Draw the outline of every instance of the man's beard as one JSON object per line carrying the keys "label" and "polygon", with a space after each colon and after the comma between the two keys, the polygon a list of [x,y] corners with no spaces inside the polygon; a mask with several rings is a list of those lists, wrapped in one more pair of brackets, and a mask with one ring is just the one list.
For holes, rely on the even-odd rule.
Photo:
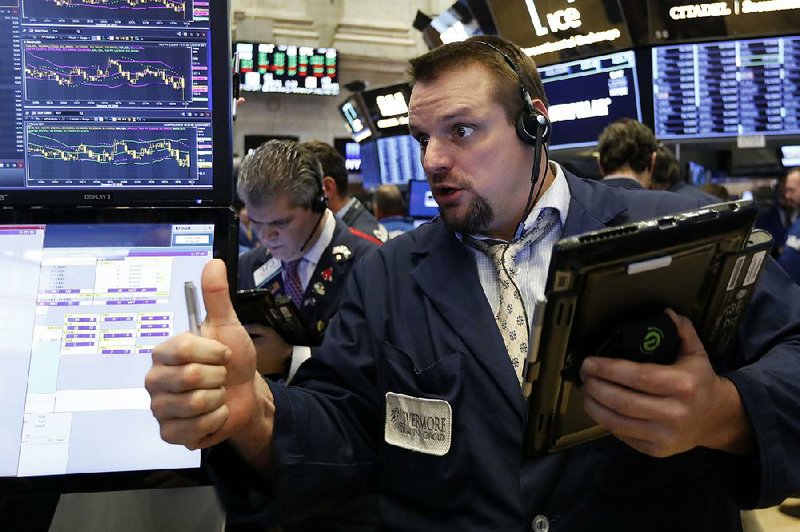
{"label": "man's beard", "polygon": [[477,233],[486,231],[495,218],[495,216],[492,206],[481,196],[473,193],[474,199],[466,216],[462,219],[456,219],[452,211],[446,211],[440,208],[439,211],[444,222],[455,231],[467,234]]}

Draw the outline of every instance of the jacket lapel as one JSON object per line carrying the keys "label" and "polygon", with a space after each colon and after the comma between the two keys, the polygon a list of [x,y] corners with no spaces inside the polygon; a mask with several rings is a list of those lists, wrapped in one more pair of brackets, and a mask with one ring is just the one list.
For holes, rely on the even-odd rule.
{"label": "jacket lapel", "polygon": [[624,213],[628,209],[619,197],[616,190],[612,187],[594,181],[584,180],[564,170],[570,192],[570,203],[567,219],[562,234],[562,238],[571,236],[581,233],[601,229],[613,224],[614,220]]}
{"label": "jacket lapel", "polygon": [[516,375],[510,361],[489,304],[482,289],[472,257],[447,226],[441,220],[436,227],[437,234],[426,249],[416,251],[427,255],[412,272],[411,277],[430,300],[453,331],[458,335],[495,383],[503,392],[520,417],[524,417],[524,401]]}

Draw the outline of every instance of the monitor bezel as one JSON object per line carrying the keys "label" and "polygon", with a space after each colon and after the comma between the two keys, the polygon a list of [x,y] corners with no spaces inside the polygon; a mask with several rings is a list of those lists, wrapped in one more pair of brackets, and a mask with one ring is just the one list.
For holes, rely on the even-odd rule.
{"label": "monitor bezel", "polygon": [[[120,208],[58,208],[28,208],[0,209],[0,225],[112,223],[171,223],[214,224],[213,257],[223,260],[227,266],[228,281],[231,294],[235,293],[238,261],[238,223],[235,212],[229,207],[175,208],[156,207]],[[197,486],[210,484],[203,466],[206,454],[202,453],[200,466],[194,468],[111,471],[107,472],[15,477],[0,477],[0,494],[26,494],[47,492],[70,493]]]}
{"label": "monitor bezel", "polygon": [[0,206],[92,206],[111,207],[128,205],[157,206],[186,205],[211,206],[230,206],[233,200],[232,87],[229,20],[229,0],[209,1],[209,28],[211,39],[209,52],[210,86],[212,96],[211,107],[211,119],[213,152],[212,175],[212,187],[204,189],[160,189],[156,188],[136,189],[97,187],[82,189],[68,189],[50,188],[45,190],[15,189],[0,189]]}

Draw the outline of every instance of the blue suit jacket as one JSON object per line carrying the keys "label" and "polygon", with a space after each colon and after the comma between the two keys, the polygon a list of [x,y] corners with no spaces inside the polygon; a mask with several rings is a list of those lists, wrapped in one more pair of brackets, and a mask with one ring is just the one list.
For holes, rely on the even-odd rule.
{"label": "blue suit jacket", "polygon": [[800,284],[800,219],[789,228],[784,244],[783,251],[778,260],[778,262],[793,279],[796,283]]}
{"label": "blue suit jacket", "polygon": [[[380,242],[372,237],[359,235],[350,230],[341,220],[335,219],[335,229],[330,243],[323,252],[303,295],[303,301],[298,310],[307,329],[315,335],[309,339],[309,345],[319,345],[329,321],[337,311],[343,292],[345,281],[357,261],[378,246]],[[257,288],[252,274],[273,257],[265,247],[258,247],[240,256],[238,266],[238,289],[243,290]],[[282,275],[279,270],[263,288],[269,289],[275,294],[284,294]],[[336,252],[344,247],[348,253]]]}
{"label": "blue suit jacket", "polygon": [[[348,283],[348,292],[315,357],[297,374],[298,387],[272,386],[277,407],[274,447],[278,472],[270,489],[231,453],[219,448],[211,460],[225,502],[231,514],[260,514],[280,522],[313,511],[312,501],[332,505],[348,494],[370,488],[379,491],[381,529],[410,531],[529,530],[536,516],[546,516],[553,531],[719,531],[740,529],[738,507],[774,504],[800,485],[800,352],[800,292],[772,261],[765,268],[727,374],[736,386],[755,427],[758,453],[746,459],[700,448],[662,460],[642,455],[610,436],[552,455],[527,460],[522,453],[527,408],[469,253],[445,225],[436,220],[391,241],[357,265]],[[610,187],[567,175],[572,198],[563,236],[692,208],[698,203],[673,194]],[[452,445],[444,456],[424,454],[388,444],[384,439],[387,392],[447,401],[452,406]]]}

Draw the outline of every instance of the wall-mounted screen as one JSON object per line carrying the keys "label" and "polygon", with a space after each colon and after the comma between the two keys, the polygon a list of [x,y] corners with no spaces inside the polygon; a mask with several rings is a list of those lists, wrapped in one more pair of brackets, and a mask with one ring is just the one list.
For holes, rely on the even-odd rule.
{"label": "wall-mounted screen", "polygon": [[[402,136],[385,137],[361,145],[362,177],[365,189],[374,188],[381,184],[403,185],[412,180],[427,180],[421,163],[419,143],[409,135]],[[376,175],[379,181],[375,181]]]}
{"label": "wall-mounted screen", "polygon": [[371,141],[360,144],[361,168],[360,174],[363,188],[368,191],[373,191],[381,185],[381,167],[377,141]]}
{"label": "wall-mounted screen", "polygon": [[408,183],[409,189],[409,216],[416,219],[430,219],[439,215],[438,205],[434,198],[427,180],[413,180]]}
{"label": "wall-mounted screen", "polygon": [[345,127],[352,137],[354,141],[361,142],[370,139],[373,135],[368,116],[364,110],[360,96],[356,94],[351,96],[337,107],[345,122]]}
{"label": "wall-mounted screen", "polygon": [[151,352],[158,343],[189,329],[183,285],[189,280],[200,286],[200,274],[206,262],[215,257],[231,261],[235,254],[230,248],[236,227],[231,209],[74,209],[55,212],[46,209],[0,210],[0,246],[4,251],[0,264],[10,280],[0,295],[0,328],[4,340],[0,357],[0,477],[49,477],[66,482],[66,475],[200,467],[200,452],[162,442],[143,379],[151,364]]}
{"label": "wall-mounted screen", "polygon": [[235,52],[239,55],[240,89],[245,91],[324,95],[339,95],[337,50],[333,48],[323,48],[265,43],[238,42],[235,46]]}
{"label": "wall-mounted screen", "polygon": [[358,174],[361,170],[361,163],[360,146],[358,143],[346,138],[334,138],[334,146],[340,154],[344,157],[346,169],[351,174]]}
{"label": "wall-mounted screen", "polygon": [[555,149],[595,145],[600,133],[610,122],[625,117],[641,120],[642,116],[640,105],[635,55],[632,50],[538,68],[549,102],[548,112],[552,125],[550,148]]}
{"label": "wall-mounted screen", "polygon": [[393,85],[365,91],[360,94],[371,122],[374,126],[374,133],[379,137],[408,134],[408,106],[411,94],[411,86],[405,82]]}
{"label": "wall-mounted screen", "polygon": [[800,134],[800,37],[772,37],[761,39],[728,41],[655,47],[652,51],[653,72],[654,130],[660,139],[689,139],[764,134]]}
{"label": "wall-mounted screen", "polygon": [[783,146],[780,148],[781,152],[781,163],[784,168],[788,168],[793,167],[800,166],[800,145],[791,145],[787,146]]}
{"label": "wall-mounted screen", "polygon": [[191,0],[88,1],[24,0],[0,3],[0,47],[5,55],[0,65],[0,113],[4,125],[0,138],[0,204],[137,204],[216,203],[231,204],[230,48],[227,3]]}
{"label": "wall-mounted screen", "polygon": [[632,43],[619,0],[513,0],[488,0],[499,36],[517,44],[540,65],[545,65],[630,48]]}
{"label": "wall-mounted screen", "polygon": [[777,35],[797,32],[800,27],[800,3],[795,1],[745,0],[728,0],[709,2],[690,2],[686,0],[647,0],[647,6],[650,36],[649,41],[654,44],[685,41],[696,41],[719,38],[737,38],[766,35]]}

